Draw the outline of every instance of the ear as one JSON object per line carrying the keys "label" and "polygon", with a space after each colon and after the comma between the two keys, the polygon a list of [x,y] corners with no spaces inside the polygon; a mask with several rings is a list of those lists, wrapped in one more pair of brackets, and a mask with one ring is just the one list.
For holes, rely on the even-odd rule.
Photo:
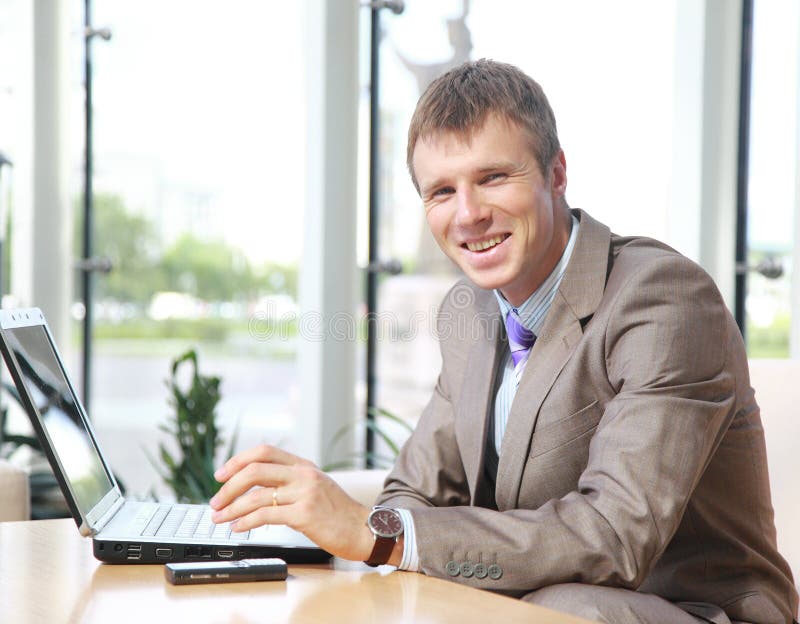
{"label": "ear", "polygon": [[566,192],[567,183],[566,162],[563,150],[559,150],[558,154],[554,157],[550,167],[550,187],[553,194],[558,197],[563,197]]}

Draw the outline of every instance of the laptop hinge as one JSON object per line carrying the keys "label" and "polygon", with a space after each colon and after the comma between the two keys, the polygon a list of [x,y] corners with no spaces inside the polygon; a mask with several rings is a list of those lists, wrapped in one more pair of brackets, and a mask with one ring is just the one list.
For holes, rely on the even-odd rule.
{"label": "laptop hinge", "polygon": [[125,500],[123,496],[119,496],[114,502],[112,506],[90,527],[92,537],[93,536],[100,532],[111,520],[123,504]]}

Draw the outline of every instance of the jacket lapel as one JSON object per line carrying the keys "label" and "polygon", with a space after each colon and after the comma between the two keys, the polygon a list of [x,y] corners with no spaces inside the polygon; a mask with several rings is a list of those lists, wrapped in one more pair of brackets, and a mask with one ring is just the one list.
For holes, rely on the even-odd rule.
{"label": "jacket lapel", "polygon": [[496,499],[499,510],[516,508],[523,473],[541,406],[562,369],[573,353],[583,334],[581,321],[591,316],[599,305],[605,285],[610,243],[610,232],[606,226],[594,220],[582,211],[575,211],[581,223],[574,251],[541,331],[533,348],[512,405],[501,447],[497,478]]}
{"label": "jacket lapel", "polygon": [[481,474],[488,421],[488,416],[494,412],[491,408],[497,367],[501,359],[500,355],[506,344],[503,339],[502,324],[498,307],[493,295],[489,292],[477,314],[485,318],[486,322],[473,323],[473,330],[486,331],[486,335],[474,341],[467,359],[462,387],[455,416],[455,432],[469,486],[471,502],[475,503],[478,484],[482,481]]}

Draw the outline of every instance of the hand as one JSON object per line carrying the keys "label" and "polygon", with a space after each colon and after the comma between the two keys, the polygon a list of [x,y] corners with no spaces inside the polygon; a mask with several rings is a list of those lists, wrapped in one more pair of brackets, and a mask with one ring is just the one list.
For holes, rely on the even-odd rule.
{"label": "hand", "polygon": [[343,558],[362,561],[368,558],[375,541],[366,523],[370,510],[351,498],[327,475],[311,462],[269,445],[261,445],[233,456],[215,474],[215,478],[225,484],[209,502],[213,509],[212,520],[216,523],[235,521],[235,530],[243,531],[267,524],[284,524],[301,532],[321,547],[332,554]]}

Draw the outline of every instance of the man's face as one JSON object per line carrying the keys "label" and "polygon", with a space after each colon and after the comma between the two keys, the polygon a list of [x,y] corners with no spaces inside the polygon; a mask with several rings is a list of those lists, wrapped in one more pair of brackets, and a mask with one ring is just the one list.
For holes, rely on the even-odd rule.
{"label": "man's face", "polygon": [[517,306],[526,300],[550,273],[562,254],[569,236],[570,221],[564,214],[561,203],[566,187],[566,165],[562,152],[549,164],[547,177],[543,176],[531,148],[529,136],[514,123],[496,116],[489,116],[482,128],[475,132],[468,141],[460,134],[445,132],[417,142],[412,157],[413,168],[425,208],[427,221],[440,247],[477,286],[487,289],[499,289],[511,304]]}

